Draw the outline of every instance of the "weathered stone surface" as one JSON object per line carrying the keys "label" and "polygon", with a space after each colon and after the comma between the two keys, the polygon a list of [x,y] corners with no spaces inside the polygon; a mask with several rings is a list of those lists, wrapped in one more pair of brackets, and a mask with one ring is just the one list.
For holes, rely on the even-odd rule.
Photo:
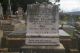
{"label": "weathered stone surface", "polygon": [[36,36],[40,35],[44,35],[48,36],[46,35],[50,36],[48,35],[56,36],[54,35],[58,34],[58,24],[59,16],[58,9],[58,5],[55,5],[44,3],[40,4],[34,4],[28,5],[27,9],[28,7],[27,12],[27,22],[26,20],[27,24],[27,31],[26,35],[30,35],[28,36],[33,35],[31,36],[36,35],[38,35]]}

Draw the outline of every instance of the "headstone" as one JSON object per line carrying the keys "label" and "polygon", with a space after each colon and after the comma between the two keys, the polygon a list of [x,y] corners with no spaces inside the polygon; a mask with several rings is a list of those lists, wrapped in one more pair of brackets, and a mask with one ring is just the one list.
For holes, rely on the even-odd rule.
{"label": "headstone", "polygon": [[38,36],[42,35],[43,37],[43,35],[48,36],[54,36],[58,34],[58,24],[59,20],[58,22],[59,18],[58,15],[59,17],[58,10],[58,6],[57,5],[53,5],[45,3],[41,3],[43,4],[34,4],[28,5],[27,10],[28,11],[27,14],[27,31],[26,35],[30,35],[28,36],[32,35],[30,36],[34,35],[32,36],[37,35]]}
{"label": "headstone", "polygon": [[0,17],[4,16],[3,15],[3,9],[1,5],[1,2],[0,5]]}
{"label": "headstone", "polygon": [[[57,34],[59,34],[58,30],[59,26],[58,28],[59,23],[58,25],[59,19],[59,14],[58,9],[58,5],[48,4],[45,2],[41,3],[43,4],[36,3],[38,4],[31,4],[27,6],[27,22],[26,20],[27,24],[27,28],[26,26],[27,29],[26,36],[33,36],[30,38],[26,38],[26,44],[29,45],[58,45],[59,43],[59,35]],[[50,37],[54,37],[55,38],[50,38]],[[43,38],[46,37],[48,38]],[[35,38],[36,37],[38,38]]]}
{"label": "headstone", "polygon": [[12,6],[8,5],[6,13],[6,15],[11,16],[13,15],[13,10],[12,12],[11,7]]}
{"label": "headstone", "polygon": [[20,21],[21,19],[22,21],[23,15],[23,8],[22,7],[18,7],[17,11],[17,15]]}

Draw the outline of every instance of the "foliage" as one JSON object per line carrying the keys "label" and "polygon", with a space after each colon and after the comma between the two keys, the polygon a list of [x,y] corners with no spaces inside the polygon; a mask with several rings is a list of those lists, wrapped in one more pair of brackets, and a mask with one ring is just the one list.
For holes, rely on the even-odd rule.
{"label": "foliage", "polygon": [[[41,3],[44,2],[49,2],[49,0],[10,0],[12,9],[14,13],[16,11],[18,6],[21,6],[24,10],[25,11],[27,7],[27,4],[35,3],[36,1]],[[8,6],[8,0],[0,0],[1,4],[2,3],[4,13],[4,15],[6,11]]]}

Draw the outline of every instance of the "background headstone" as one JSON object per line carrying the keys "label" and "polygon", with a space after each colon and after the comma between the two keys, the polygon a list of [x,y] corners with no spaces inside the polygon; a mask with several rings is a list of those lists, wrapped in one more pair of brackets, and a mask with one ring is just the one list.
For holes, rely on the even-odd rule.
{"label": "background headstone", "polygon": [[22,7],[18,7],[17,13],[19,20],[22,20],[23,18],[23,8]]}
{"label": "background headstone", "polygon": [[0,5],[0,17],[4,16],[3,15],[3,9],[1,5],[1,2]]}

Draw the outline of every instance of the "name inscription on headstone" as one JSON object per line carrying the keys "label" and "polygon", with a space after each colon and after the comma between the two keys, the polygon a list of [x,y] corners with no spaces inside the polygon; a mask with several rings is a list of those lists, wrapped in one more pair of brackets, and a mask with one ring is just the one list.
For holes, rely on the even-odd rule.
{"label": "name inscription on headstone", "polygon": [[59,44],[59,38],[53,38],[55,39],[51,38],[26,38],[26,45],[55,45]]}

